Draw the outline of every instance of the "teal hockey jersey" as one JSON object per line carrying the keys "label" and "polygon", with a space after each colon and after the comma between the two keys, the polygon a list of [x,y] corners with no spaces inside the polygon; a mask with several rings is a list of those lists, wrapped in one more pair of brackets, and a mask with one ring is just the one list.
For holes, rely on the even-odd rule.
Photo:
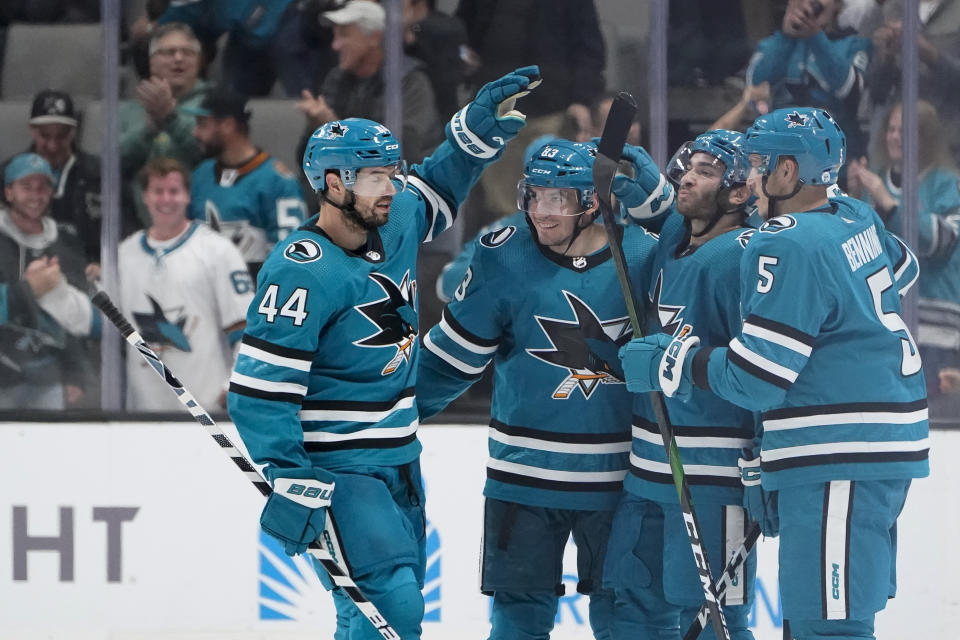
{"label": "teal hockey jersey", "polygon": [[224,167],[212,158],[202,162],[192,173],[191,200],[189,214],[191,218],[207,222],[212,228],[228,238],[236,245],[247,263],[258,265],[263,262],[273,246],[302,224],[307,211],[300,185],[294,175],[278,161],[265,152],[261,152],[241,167]]}
{"label": "teal hockey jersey", "polygon": [[906,257],[889,255],[900,244],[886,242],[879,218],[865,203],[849,198],[834,198],[821,209],[769,219],[750,239],[741,262],[741,331],[726,347],[699,349],[691,367],[695,384],[745,408],[763,411],[761,465],[764,488],[769,489],[828,481],[924,477],[928,472],[928,423],[924,378],[916,345],[900,315],[900,285],[895,277]]}
{"label": "teal hockey jersey", "polygon": [[371,465],[400,465],[416,459],[422,447],[417,439],[418,416],[414,396],[419,349],[416,259],[420,244],[451,226],[459,205],[489,161],[480,160],[445,142],[429,157],[414,167],[405,191],[395,194],[387,224],[369,233],[367,244],[356,251],[347,251],[334,244],[311,219],[274,248],[258,275],[256,296],[247,313],[247,325],[231,380],[229,399],[230,414],[255,462],[267,464],[266,474],[271,481],[280,469],[313,465],[336,471]]}
{"label": "teal hockey jersey", "polygon": [[[918,344],[953,350],[960,349],[960,251],[956,251],[960,222],[960,176],[953,169],[935,168],[922,175],[919,187],[919,206],[917,224],[919,266],[923,274],[917,284],[919,296],[918,305],[919,317]],[[884,176],[886,188],[899,203],[886,224],[893,233],[902,234],[901,189],[894,184],[888,171]]]}
{"label": "teal hockey jersey", "polygon": [[[489,457],[484,496],[539,507],[591,510],[615,508],[628,463],[632,395],[626,390],[616,353],[633,335],[608,246],[590,256],[564,257],[538,245],[526,221],[489,232],[477,241],[474,258],[440,321],[424,338],[417,399],[424,418],[438,412],[477,380],[490,362],[494,362],[494,385],[489,436]],[[624,229],[623,246],[633,280],[649,282],[656,238],[638,227]]]}
{"label": "teal hockey jersey", "polygon": [[[688,249],[689,233],[682,216],[677,212],[668,218],[662,229],[648,293],[657,323],[650,322],[649,332],[662,331],[671,335],[698,335],[703,346],[725,346],[740,330],[740,259],[753,229],[738,228],[719,235],[693,250]],[[737,462],[743,448],[753,448],[755,436],[759,440],[757,415],[703,389],[695,388],[687,402],[665,397],[666,408],[676,435],[681,460],[695,501],[740,505],[742,498],[742,485]],[[662,502],[677,503],[677,495],[659,429],[654,419],[647,394],[636,394],[633,421],[633,441],[629,473],[624,482],[625,489],[639,496]]]}

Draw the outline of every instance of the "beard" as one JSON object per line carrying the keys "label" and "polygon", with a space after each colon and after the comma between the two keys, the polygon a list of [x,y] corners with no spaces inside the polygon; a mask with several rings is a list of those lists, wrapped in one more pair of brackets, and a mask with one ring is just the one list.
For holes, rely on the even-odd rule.
{"label": "beard", "polygon": [[[366,231],[370,231],[381,227],[387,223],[389,219],[389,207],[392,202],[392,196],[380,197],[370,205],[369,212],[364,212],[356,208],[356,201],[352,202],[352,206],[342,208],[343,212],[352,223],[358,227]],[[377,209],[377,205],[386,205],[387,209],[381,213]]]}

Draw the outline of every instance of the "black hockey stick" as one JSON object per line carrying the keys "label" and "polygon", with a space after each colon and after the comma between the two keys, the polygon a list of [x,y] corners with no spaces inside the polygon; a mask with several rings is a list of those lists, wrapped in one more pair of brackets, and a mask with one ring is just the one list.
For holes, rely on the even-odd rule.
{"label": "black hockey stick", "polygon": [[[105,292],[101,291],[92,296],[92,301],[117,328],[125,340],[133,346],[175,393],[179,401],[184,405],[195,420],[206,428],[209,434],[264,497],[269,496],[273,490],[252,464],[234,445],[187,389],[149,346],[115,306]],[[328,573],[332,581],[345,592],[385,640],[401,640],[399,636],[371,601],[365,597],[337,558],[342,558],[345,566],[346,560],[339,546],[338,530],[332,512],[328,509],[325,527],[321,537],[326,547],[315,541],[309,545],[309,553],[316,558]]]}
{"label": "black hockey stick", "polygon": [[[752,521],[750,527],[743,542],[731,557],[722,575],[713,586],[718,600],[722,603],[726,592],[741,564],[743,564],[755,545],[761,532],[759,524]],[[705,602],[683,637],[683,640],[697,640],[708,622],[709,610],[706,602]]]}
{"label": "black hockey stick", "polygon": [[[612,184],[630,127],[637,111],[636,101],[627,92],[619,92],[610,107],[598,148],[598,153],[593,166],[593,178],[597,191],[600,210],[623,297],[631,322],[634,338],[645,335],[645,319],[634,296],[622,246],[622,229],[614,219],[610,197]],[[662,393],[652,392],[650,397],[669,463],[680,503],[716,639],[731,640],[713,585],[713,581],[688,485],[676,442],[675,433],[669,420]]]}

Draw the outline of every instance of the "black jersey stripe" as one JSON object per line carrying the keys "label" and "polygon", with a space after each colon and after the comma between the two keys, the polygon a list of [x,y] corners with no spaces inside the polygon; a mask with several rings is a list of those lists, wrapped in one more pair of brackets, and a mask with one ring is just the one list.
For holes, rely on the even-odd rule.
{"label": "black jersey stripe", "polygon": [[[738,488],[742,487],[742,483],[739,477],[733,477],[710,475],[697,475],[686,473],[685,476],[688,484],[699,486],[713,486]],[[637,467],[631,463],[629,471],[632,475],[641,479],[659,484],[670,485],[674,485],[674,480],[672,474],[668,473],[660,473]]]}
{"label": "black jersey stripe", "polygon": [[303,405],[303,410],[330,410],[376,412],[389,410],[402,400],[415,395],[415,387],[407,387],[400,392],[394,399],[383,401],[359,401],[337,400],[304,400]]}
{"label": "black jersey stripe", "polygon": [[[696,438],[700,437],[750,439],[754,438],[754,430],[749,427],[703,426],[675,426],[673,428],[676,437],[685,437]],[[639,415],[632,415],[633,426],[659,436],[660,432],[658,425]]]}
{"label": "black jersey stripe", "polygon": [[412,433],[406,436],[395,438],[359,438],[351,440],[345,440],[330,442],[304,442],[304,448],[309,453],[329,452],[336,451],[366,449],[383,449],[398,448],[409,444],[416,441],[417,437],[416,433]]}
{"label": "black jersey stripe", "polygon": [[307,361],[311,362],[314,354],[309,351],[296,349],[275,344],[248,334],[244,333],[240,342],[272,354],[277,356]]}
{"label": "black jersey stripe", "polygon": [[503,471],[487,467],[487,479],[514,485],[540,489],[573,492],[618,492],[622,490],[622,481],[582,482],[562,481],[539,478]]}
{"label": "black jersey stripe", "polygon": [[927,400],[924,398],[908,402],[874,402],[844,403],[825,405],[813,405],[781,408],[762,413],[762,420],[771,420],[824,415],[851,413],[910,413],[927,408]]}
{"label": "black jersey stripe", "polygon": [[750,375],[787,391],[793,383],[789,380],[772,373],[750,362],[732,350],[727,351],[727,357],[729,362],[743,370]]}
{"label": "black jersey stripe", "polygon": [[715,347],[706,347],[700,349],[695,353],[692,365],[692,380],[695,386],[702,389],[710,391],[709,374],[709,369],[708,369],[710,354],[714,351]]}
{"label": "black jersey stripe", "polygon": [[627,432],[597,433],[562,433],[519,426],[508,425],[492,418],[488,425],[493,429],[506,435],[518,437],[525,437],[552,442],[575,444],[591,444],[626,443],[631,441],[631,435]]}
{"label": "black jersey stripe", "polygon": [[804,467],[837,464],[857,464],[911,462],[922,461],[928,458],[929,448],[917,451],[891,452],[863,452],[824,454],[788,458],[772,461],[761,461],[761,472],[775,472]]}
{"label": "black jersey stripe", "polygon": [[229,391],[236,394],[259,399],[291,403],[298,405],[302,404],[303,397],[297,393],[275,392],[262,390],[239,384],[235,382],[231,382],[229,386]]}
{"label": "black jersey stripe", "polygon": [[755,314],[751,314],[744,322],[763,328],[786,337],[791,338],[808,346],[812,347],[815,341],[815,337],[786,324],[764,318]]}
{"label": "black jersey stripe", "polygon": [[488,339],[480,337],[466,329],[458,322],[450,311],[448,306],[445,306],[442,312],[442,316],[454,331],[467,341],[475,344],[481,347],[493,347],[500,344],[500,339]]}

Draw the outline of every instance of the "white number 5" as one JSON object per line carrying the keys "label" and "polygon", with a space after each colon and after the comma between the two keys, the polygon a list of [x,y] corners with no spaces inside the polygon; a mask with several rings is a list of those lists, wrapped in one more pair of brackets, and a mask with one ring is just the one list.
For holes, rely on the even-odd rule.
{"label": "white number 5", "polygon": [[906,376],[913,375],[921,370],[921,358],[915,342],[906,324],[897,312],[885,312],[882,308],[882,294],[892,287],[892,280],[889,271],[885,268],[867,277],[867,283],[871,292],[875,311],[882,324],[890,331],[895,333],[902,331],[907,337],[901,339],[902,358],[901,363],[901,375]]}
{"label": "white number 5", "polygon": [[780,258],[760,255],[758,261],[758,268],[759,280],[757,286],[757,292],[763,294],[769,292],[772,288],[774,281],[774,275],[767,267],[772,266],[776,266]]}

